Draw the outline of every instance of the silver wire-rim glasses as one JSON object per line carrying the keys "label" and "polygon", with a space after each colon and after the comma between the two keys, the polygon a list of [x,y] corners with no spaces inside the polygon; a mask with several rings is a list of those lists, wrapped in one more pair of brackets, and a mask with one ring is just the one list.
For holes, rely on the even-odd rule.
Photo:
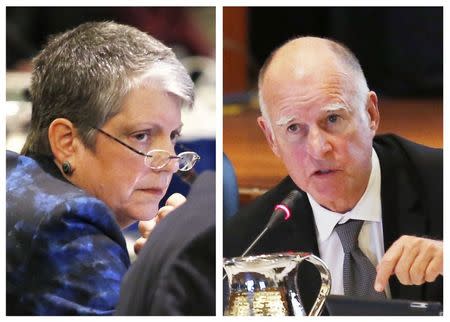
{"label": "silver wire-rim glasses", "polygon": [[178,170],[181,171],[188,171],[192,169],[198,160],[200,160],[200,156],[196,153],[192,151],[188,151],[182,152],[177,155],[172,155],[167,151],[159,149],[155,149],[150,151],[146,153],[140,151],[134,148],[110,134],[94,126],[93,128],[136,153],[140,155],[145,157],[144,164],[148,167],[154,170],[159,170],[163,168],[168,165],[171,160],[177,160]]}

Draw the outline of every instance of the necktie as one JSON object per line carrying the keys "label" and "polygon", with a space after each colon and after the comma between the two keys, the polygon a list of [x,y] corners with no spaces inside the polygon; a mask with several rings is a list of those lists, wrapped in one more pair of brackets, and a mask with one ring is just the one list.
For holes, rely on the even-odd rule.
{"label": "necktie", "polygon": [[361,250],[358,245],[358,238],[363,222],[360,220],[350,220],[343,224],[336,225],[335,229],[341,241],[344,252],[344,262],[343,271],[344,291],[345,295],[350,296],[377,298],[385,298],[384,292],[376,292],[373,287],[376,275],[375,267]]}

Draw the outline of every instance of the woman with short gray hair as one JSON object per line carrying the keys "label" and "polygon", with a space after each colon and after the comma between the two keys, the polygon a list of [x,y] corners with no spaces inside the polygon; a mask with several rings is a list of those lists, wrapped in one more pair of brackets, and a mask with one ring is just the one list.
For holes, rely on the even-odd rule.
{"label": "woman with short gray hair", "polygon": [[[118,299],[121,279],[130,264],[122,229],[137,221],[149,220],[159,215],[158,204],[165,194],[174,172],[190,170],[200,157],[194,152],[175,154],[174,146],[182,127],[180,107],[193,105],[193,84],[187,72],[170,49],[157,40],[135,28],[110,22],[84,23],[74,29],[52,38],[35,59],[31,86],[32,108],[31,128],[21,155],[7,151],[7,315],[21,315],[112,314]],[[170,205],[172,209],[182,203],[181,196],[174,196]]]}

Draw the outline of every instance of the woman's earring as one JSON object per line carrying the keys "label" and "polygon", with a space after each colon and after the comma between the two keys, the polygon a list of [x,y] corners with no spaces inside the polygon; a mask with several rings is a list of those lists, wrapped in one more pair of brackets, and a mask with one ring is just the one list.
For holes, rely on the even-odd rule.
{"label": "woman's earring", "polygon": [[62,165],[62,169],[64,173],[64,174],[69,175],[71,175],[73,171],[72,167],[69,161],[64,161]]}

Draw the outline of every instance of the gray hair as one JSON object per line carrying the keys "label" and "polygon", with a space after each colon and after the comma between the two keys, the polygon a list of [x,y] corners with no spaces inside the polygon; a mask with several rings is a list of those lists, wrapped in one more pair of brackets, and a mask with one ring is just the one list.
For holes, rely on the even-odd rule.
{"label": "gray hair", "polygon": [[180,98],[183,104],[191,107],[194,99],[193,83],[189,75],[172,50],[154,38],[136,28],[111,22],[94,22],[83,24],[64,33],[52,37],[46,46],[33,61],[34,69],[32,74],[31,91],[32,109],[31,128],[21,153],[52,155],[48,139],[48,127],[55,118],[66,118],[75,125],[83,143],[90,149],[94,149],[95,131],[92,127],[102,127],[105,122],[120,112],[124,97],[133,89],[150,84],[156,84],[159,88]]}
{"label": "gray hair", "polygon": [[[348,88],[347,90],[352,92],[350,96],[352,98],[354,106],[358,107],[365,106],[367,99],[367,94],[369,90],[365,76],[358,60],[351,50],[346,46],[334,40],[323,38],[326,41],[329,48],[337,57],[344,67],[346,67],[353,77],[354,80],[353,85],[354,88]],[[267,112],[267,108],[262,96],[261,90],[262,88],[262,81],[269,66],[279,49],[280,49],[289,42],[306,37],[299,37],[288,41],[273,51],[266,60],[260,70],[258,78],[258,93],[260,110],[263,117],[269,122],[269,118]]]}

